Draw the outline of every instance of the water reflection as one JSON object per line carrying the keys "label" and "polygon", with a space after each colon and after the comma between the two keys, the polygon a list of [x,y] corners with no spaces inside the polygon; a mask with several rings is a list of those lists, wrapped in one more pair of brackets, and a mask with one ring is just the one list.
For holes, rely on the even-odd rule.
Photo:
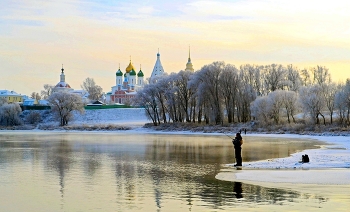
{"label": "water reflection", "polygon": [[[26,196],[17,202],[29,199],[43,206],[50,211],[59,210],[72,211],[76,210],[86,211],[100,208],[106,211],[167,211],[216,210],[225,210],[236,206],[245,207],[258,204],[274,204],[278,205],[295,204],[303,199],[317,200],[317,204],[328,202],[323,197],[311,196],[287,190],[268,188],[235,182],[225,182],[216,180],[215,175],[220,171],[222,164],[231,163],[234,159],[232,143],[225,141],[223,137],[205,136],[131,135],[127,134],[71,134],[66,134],[0,135],[0,168],[2,175],[0,182],[0,186],[8,190],[10,196],[18,196],[18,190],[12,188],[32,190],[36,192],[36,197]],[[256,140],[252,138],[245,141],[246,152],[243,152],[245,161],[265,159],[275,155],[284,156],[304,148],[313,148],[316,143],[284,140]],[[5,205],[6,198],[0,198],[0,205]],[[51,204],[44,203],[40,197],[45,197]],[[31,182],[24,185],[17,183],[25,180]],[[55,194],[59,191],[59,199]]]}
{"label": "water reflection", "polygon": [[236,198],[239,199],[243,198],[242,192],[243,193],[242,187],[242,183],[240,182],[234,182],[233,185],[233,191]]}

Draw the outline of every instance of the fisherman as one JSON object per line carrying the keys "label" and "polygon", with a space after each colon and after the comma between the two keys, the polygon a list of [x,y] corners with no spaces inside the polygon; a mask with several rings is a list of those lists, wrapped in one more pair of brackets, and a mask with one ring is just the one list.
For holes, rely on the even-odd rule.
{"label": "fisherman", "polygon": [[243,140],[240,133],[237,133],[235,139],[233,139],[232,143],[233,143],[235,151],[236,164],[233,166],[242,166],[242,163],[241,148],[242,150],[241,145],[243,144]]}

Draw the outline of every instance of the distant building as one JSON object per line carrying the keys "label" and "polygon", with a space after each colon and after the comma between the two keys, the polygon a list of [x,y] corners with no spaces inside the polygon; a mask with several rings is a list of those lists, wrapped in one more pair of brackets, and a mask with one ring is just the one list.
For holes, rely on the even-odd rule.
{"label": "distant building", "polygon": [[157,57],[157,59],[152,72],[151,76],[149,80],[150,83],[153,83],[157,77],[162,76],[164,74],[164,70],[160,60],[160,55],[158,50]]}
{"label": "distant building", "polygon": [[60,78],[60,83],[59,81],[53,89],[53,92],[60,92],[64,91],[69,92],[75,90],[71,88],[69,84],[65,82],[65,76],[64,72],[63,65],[62,66]]}
{"label": "distant building", "polygon": [[194,69],[191,61],[190,52],[190,47],[189,49],[189,53],[188,62],[187,62],[185,71],[190,71],[194,72]]}
{"label": "distant building", "polygon": [[17,93],[14,91],[4,90],[0,90],[0,97],[1,99],[5,99],[8,103],[23,103],[23,97],[22,95]]}
{"label": "distant building", "polygon": [[23,106],[31,106],[38,105],[39,103],[37,99],[30,98],[27,96],[23,96]]}
{"label": "distant building", "polygon": [[136,74],[134,66],[133,66],[130,58],[130,62],[124,73],[120,70],[120,66],[116,74],[116,85],[112,87],[112,91],[107,93],[106,98],[106,102],[110,103],[114,103],[123,104],[127,103],[134,97],[135,97],[137,91],[143,88],[144,84],[144,75],[141,69],[141,66],[139,72]]}
{"label": "distant building", "polygon": [[60,80],[53,89],[53,92],[68,92],[76,94],[82,97],[83,101],[87,102],[86,103],[90,100],[88,99],[89,93],[87,91],[83,90],[75,90],[65,81],[65,77],[63,65],[62,66],[60,77]]}

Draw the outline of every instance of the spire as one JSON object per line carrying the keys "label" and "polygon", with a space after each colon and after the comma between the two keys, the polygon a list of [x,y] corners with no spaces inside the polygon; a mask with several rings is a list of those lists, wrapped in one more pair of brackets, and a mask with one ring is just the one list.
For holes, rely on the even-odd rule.
{"label": "spire", "polygon": [[189,47],[189,53],[188,62],[187,62],[185,71],[192,71],[193,72],[194,71],[193,66],[191,61],[190,52],[190,45]]}
{"label": "spire", "polygon": [[60,78],[60,82],[65,82],[65,77],[64,72],[63,63],[62,66]]}

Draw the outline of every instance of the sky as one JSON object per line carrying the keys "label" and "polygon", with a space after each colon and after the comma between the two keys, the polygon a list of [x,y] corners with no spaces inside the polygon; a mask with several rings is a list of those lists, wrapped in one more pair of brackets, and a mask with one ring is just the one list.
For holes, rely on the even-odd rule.
{"label": "sky", "polygon": [[120,66],[123,73],[131,60],[137,72],[141,67],[146,79],[150,76],[155,63],[158,49],[163,67],[166,73],[178,72],[185,69],[188,58],[189,45],[191,49],[191,58],[195,70],[215,61],[224,61],[238,67],[243,64],[265,65],[274,63],[286,65],[291,64],[301,69],[320,65],[329,68],[333,81],[338,82],[350,77],[350,5],[350,1],[335,0],[329,1],[317,0],[277,0],[241,0],[189,1],[182,0],[172,1],[167,0],[157,1],[138,0],[134,1],[84,0],[0,0],[0,59],[1,71],[0,90],[5,89],[28,95],[33,92],[40,92],[45,84],[55,85],[59,82],[61,69],[63,64],[67,82],[75,89],[79,89],[83,81],[89,76],[108,93],[115,84],[115,73]]}

